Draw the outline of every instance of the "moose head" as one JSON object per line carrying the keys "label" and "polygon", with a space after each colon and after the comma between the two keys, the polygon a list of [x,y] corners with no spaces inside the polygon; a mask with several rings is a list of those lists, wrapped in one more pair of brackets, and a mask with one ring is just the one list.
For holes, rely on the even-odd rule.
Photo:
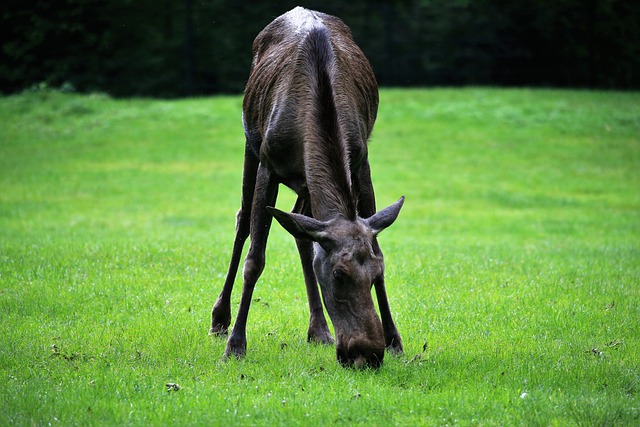
{"label": "moose head", "polygon": [[343,365],[359,367],[367,366],[378,367],[382,362],[384,356],[385,342],[382,325],[375,309],[371,293],[371,286],[384,277],[384,263],[380,251],[375,250],[377,235],[396,220],[404,201],[404,197],[395,203],[366,219],[358,217],[354,220],[349,220],[339,216],[329,221],[320,221],[304,215],[284,212],[271,207],[266,208],[286,230],[297,239],[313,241],[315,250],[313,268],[320,286],[325,306],[335,329],[337,358]]}

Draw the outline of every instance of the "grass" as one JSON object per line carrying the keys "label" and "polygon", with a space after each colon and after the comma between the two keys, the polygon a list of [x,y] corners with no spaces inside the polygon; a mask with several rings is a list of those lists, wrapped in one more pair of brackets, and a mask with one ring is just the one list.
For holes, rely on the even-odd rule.
{"label": "grass", "polygon": [[[295,245],[287,233],[274,224],[267,254],[267,267],[257,287],[249,321],[247,358],[222,362],[225,340],[207,335],[211,308],[226,273],[239,199],[243,144],[240,116],[241,96],[175,101],[115,100],[100,95],[80,96],[45,90],[0,99],[0,380],[0,425],[355,425],[633,425],[640,420],[640,93],[469,88],[450,90],[384,90],[370,153],[378,204],[387,206],[403,194],[408,198],[398,221],[381,236],[392,308],[405,344],[405,357],[387,357],[380,371],[342,369],[336,361],[334,348],[305,343],[308,311]],[[293,205],[294,197],[283,189],[278,206],[284,209]],[[240,281],[232,299],[236,313]]]}

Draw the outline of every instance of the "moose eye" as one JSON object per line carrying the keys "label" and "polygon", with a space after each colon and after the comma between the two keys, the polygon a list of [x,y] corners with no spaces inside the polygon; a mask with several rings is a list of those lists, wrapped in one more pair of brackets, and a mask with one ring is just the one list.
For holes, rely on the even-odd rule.
{"label": "moose eye", "polygon": [[347,277],[347,275],[345,271],[341,269],[334,269],[332,273],[335,280],[339,282],[343,282]]}

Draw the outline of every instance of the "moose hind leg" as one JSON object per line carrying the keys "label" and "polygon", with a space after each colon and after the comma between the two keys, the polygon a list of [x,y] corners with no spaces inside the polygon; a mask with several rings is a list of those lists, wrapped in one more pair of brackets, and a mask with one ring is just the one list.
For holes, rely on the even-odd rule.
{"label": "moose hind leg", "polygon": [[238,212],[237,216],[236,235],[234,241],[231,259],[224,285],[222,290],[212,309],[212,318],[210,330],[210,334],[215,335],[226,335],[231,321],[231,314],[230,299],[241,256],[245,241],[249,234],[249,222],[247,216],[249,216],[250,210],[246,211],[241,208]]}
{"label": "moose hind leg", "polygon": [[[385,281],[383,276],[374,283],[385,339],[385,344],[388,350],[393,353],[400,354],[404,352],[401,338],[393,320],[386,291]],[[359,195],[358,204],[359,215],[366,219],[376,213],[374,190],[371,179],[369,163],[367,159],[362,165],[355,184],[356,190]],[[374,238],[373,247],[375,254],[381,259],[383,259],[383,255],[378,243],[377,238]]]}
{"label": "moose hind leg", "polygon": [[[301,261],[309,305],[310,314],[309,329],[308,327],[307,338],[308,342],[316,342],[326,344],[333,344],[334,340],[329,330],[327,322],[324,314],[316,277],[313,268],[313,247],[311,242],[296,239],[296,243]],[[309,215],[310,213],[309,205],[303,197],[299,197],[293,209],[294,213]]]}
{"label": "moose hind leg", "polygon": [[236,216],[236,232],[229,266],[224,285],[221,292],[212,309],[212,318],[210,330],[210,334],[215,335],[223,335],[227,334],[231,319],[231,310],[230,303],[232,291],[244,245],[249,234],[250,228],[250,219],[252,211],[251,207],[255,189],[256,176],[258,167],[258,161],[254,154],[247,148],[245,152],[243,175],[242,190],[242,200],[241,207]]}
{"label": "moose hind leg", "polygon": [[240,357],[246,353],[246,327],[248,314],[255,285],[265,266],[265,251],[272,218],[265,207],[275,204],[278,184],[273,175],[262,163],[258,168],[255,191],[253,200],[250,231],[251,241],[250,247],[245,260],[243,271],[243,289],[237,317],[233,328],[226,344],[225,357],[233,356]]}
{"label": "moose hind leg", "polygon": [[377,298],[381,316],[381,322],[382,322],[386,348],[392,353],[397,354],[404,354],[402,340],[393,320],[386,292],[384,278],[381,278],[374,283]]}
{"label": "moose hind leg", "polygon": [[334,344],[334,339],[329,330],[327,322],[324,315],[322,303],[319,292],[316,277],[312,267],[313,259],[313,251],[311,242],[296,240],[297,245],[301,261],[309,305],[310,315],[309,326],[307,334],[307,338],[308,342],[316,342],[324,344]]}

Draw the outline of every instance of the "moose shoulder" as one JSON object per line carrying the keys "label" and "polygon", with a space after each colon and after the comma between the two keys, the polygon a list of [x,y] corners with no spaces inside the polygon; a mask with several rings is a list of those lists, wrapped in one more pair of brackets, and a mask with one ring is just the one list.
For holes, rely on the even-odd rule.
{"label": "moose shoulder", "polygon": [[[243,121],[246,139],[242,191],[242,203],[237,215],[236,232],[229,269],[222,291],[213,307],[211,333],[226,334],[231,320],[230,298],[244,243],[250,236],[250,247],[244,262],[242,295],[236,321],[227,341],[225,355],[243,356],[246,351],[246,323],[254,287],[265,266],[265,250],[272,216],[295,238],[302,265],[310,312],[308,341],[333,343],[322,308],[322,299],[335,329],[337,358],[345,366],[381,366],[385,347],[394,352],[403,352],[402,341],[392,318],[385,289],[383,257],[375,236],[395,221],[405,198],[377,213],[367,154],[367,142],[377,116],[378,92],[374,74],[366,58],[352,39],[349,28],[338,18],[298,7],[274,20],[256,38],[253,45],[253,60],[243,102]],[[296,191],[298,197],[292,212],[288,213],[273,208],[280,183]],[[371,293],[372,285],[375,289],[382,322],[376,312]]]}

